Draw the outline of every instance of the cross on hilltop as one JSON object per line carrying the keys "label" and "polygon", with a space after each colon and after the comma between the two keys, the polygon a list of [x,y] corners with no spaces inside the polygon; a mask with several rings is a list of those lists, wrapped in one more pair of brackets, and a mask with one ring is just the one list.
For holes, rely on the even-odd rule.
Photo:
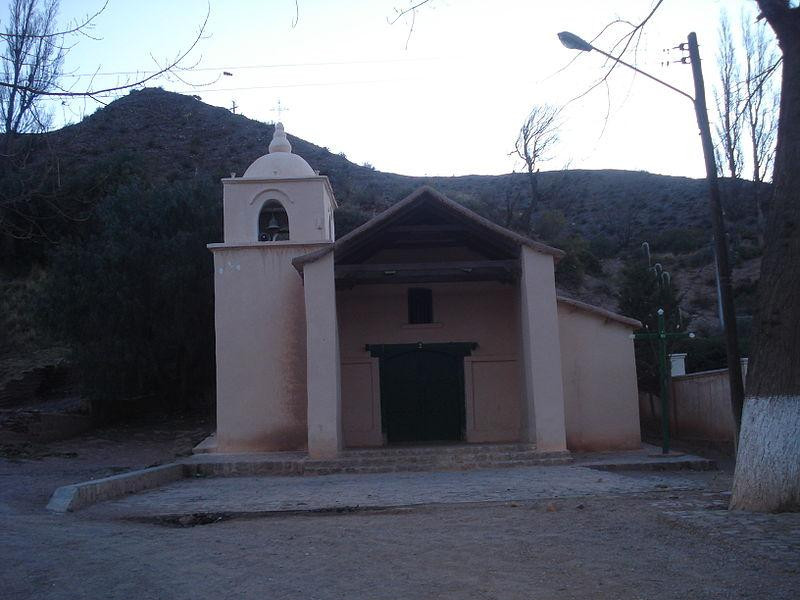
{"label": "cross on hilltop", "polygon": [[273,112],[277,112],[278,117],[278,121],[280,122],[282,121],[281,117],[282,113],[289,110],[290,109],[283,106],[282,105],[280,99],[278,99],[277,104],[275,108],[269,109]]}

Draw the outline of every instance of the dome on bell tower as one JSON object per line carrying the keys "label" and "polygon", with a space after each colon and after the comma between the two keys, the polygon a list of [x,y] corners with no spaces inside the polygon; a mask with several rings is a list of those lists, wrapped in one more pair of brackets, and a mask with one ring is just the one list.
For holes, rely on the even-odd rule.
{"label": "dome on bell tower", "polygon": [[269,153],[260,157],[250,165],[243,175],[244,178],[263,179],[283,179],[313,177],[317,175],[308,163],[301,157],[291,152],[292,148],[286,136],[283,124],[279,122],[275,126],[273,138],[269,146]]}

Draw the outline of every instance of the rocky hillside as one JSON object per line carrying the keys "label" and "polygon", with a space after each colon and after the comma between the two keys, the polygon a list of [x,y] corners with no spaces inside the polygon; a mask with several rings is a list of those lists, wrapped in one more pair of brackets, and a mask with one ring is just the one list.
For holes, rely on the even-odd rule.
{"label": "rocky hillside", "polygon": [[[644,172],[572,170],[540,173],[541,200],[533,217],[533,235],[555,244],[562,240],[582,244],[599,262],[583,276],[560,282],[570,293],[614,310],[616,279],[622,257],[638,251],[643,241],[648,241],[655,256],[674,277],[683,296],[682,305],[697,327],[714,328],[714,281],[705,180],[655,175]],[[109,182],[124,176],[150,181],[217,180],[234,172],[241,174],[253,160],[265,152],[272,134],[272,126],[206,104],[196,98],[152,88],[133,92],[90,115],[81,122],[32,140],[33,148],[25,169],[39,173],[48,185],[70,194],[100,195]],[[377,171],[368,165],[358,165],[311,142],[290,136],[295,151],[321,173],[329,176],[341,208],[336,224],[340,233],[395,202],[424,182],[501,224],[524,231],[517,216],[527,199],[526,175],[439,177],[412,177]],[[741,315],[750,315],[759,261],[756,219],[748,182],[723,181],[735,267],[735,279]]]}

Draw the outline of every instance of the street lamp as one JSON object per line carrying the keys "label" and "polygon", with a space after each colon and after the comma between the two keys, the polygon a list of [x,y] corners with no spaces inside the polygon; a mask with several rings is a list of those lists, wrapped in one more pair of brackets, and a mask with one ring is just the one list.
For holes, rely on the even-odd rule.
{"label": "street lamp", "polygon": [[564,31],[557,34],[559,39],[564,46],[570,49],[589,52],[593,50],[606,57],[651,79],[664,86],[665,86],[687,98],[694,103],[696,101],[692,96],[662,80],[655,77],[616,57],[611,54],[597,48],[592,45],[573,33]]}
{"label": "street lamp", "polygon": [[719,188],[716,163],[708,118],[703,77],[696,34],[692,31],[688,36],[688,44],[680,44],[680,48],[688,50],[692,68],[695,91],[694,97],[681,90],[594,46],[573,33],[564,31],[558,34],[558,38],[564,46],[570,49],[588,52],[593,50],[617,63],[629,68],[691,100],[694,107],[701,138],[706,169],[706,177],[709,188],[709,201],[714,238],[716,267],[719,274],[719,294],[722,307],[723,327],[725,335],[732,409],[736,428],[734,443],[738,441],[744,395],[731,281],[731,272],[728,255],[728,249]]}
{"label": "street lamp", "polygon": [[565,31],[563,31],[557,34],[559,39],[563,45],[569,49],[584,51],[590,51],[594,49],[592,45],[575,34]]}

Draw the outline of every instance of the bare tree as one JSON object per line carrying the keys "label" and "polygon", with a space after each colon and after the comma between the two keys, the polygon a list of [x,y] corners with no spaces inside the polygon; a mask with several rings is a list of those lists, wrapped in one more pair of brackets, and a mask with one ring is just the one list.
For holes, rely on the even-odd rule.
{"label": "bare tree", "polygon": [[765,511],[800,510],[800,362],[800,191],[800,170],[797,166],[800,159],[800,8],[788,0],[758,0],[761,13],[773,30],[781,50],[783,67],[780,94],[780,107],[774,163],[772,194],[768,216],[752,348],[747,376],[746,396],[730,508]]}
{"label": "bare tree", "polygon": [[743,166],[742,147],[742,129],[744,114],[743,108],[745,100],[742,88],[740,68],[735,41],[727,14],[723,9],[720,16],[717,62],[719,71],[719,87],[714,90],[714,95],[718,120],[716,126],[718,163],[723,173],[726,165],[730,178],[740,178]]}
{"label": "bare tree", "polygon": [[758,219],[759,243],[763,247],[765,222],[763,202],[762,183],[767,180],[774,160],[778,119],[779,95],[774,85],[773,75],[779,59],[772,39],[768,34],[766,24],[762,21],[752,24],[742,19],[742,36],[745,53],[745,74],[746,98],[744,114],[751,153],[753,189],[753,200],[757,210]]}
{"label": "bare tree", "polygon": [[640,238],[635,237],[642,234],[641,216],[645,211],[645,205],[640,203],[633,202],[628,199],[617,203],[613,210],[609,210],[604,213],[603,220],[605,225],[604,229],[613,236],[618,246],[621,250],[625,250],[641,242]]}
{"label": "bare tree", "polygon": [[[179,71],[190,70],[193,65],[187,67],[185,63],[204,36],[210,13],[210,6],[191,43],[172,58],[156,63],[156,69],[141,77],[106,87],[95,86],[93,82],[83,89],[64,88],[59,85],[57,76],[25,78],[18,79],[5,77],[0,82],[0,89],[14,91],[18,94],[28,94],[38,99],[46,97],[55,98],[90,98],[99,101],[101,96],[142,86],[151,81],[170,75],[185,82]],[[59,0],[12,0],[12,6],[19,5],[24,10],[20,14],[34,16],[40,21],[37,27],[27,26],[15,31],[13,21],[5,32],[0,32],[0,38],[7,42],[7,48],[18,44],[23,48],[36,48],[39,43],[54,50],[48,55],[51,59],[62,61],[65,53],[71,48],[68,42],[68,36],[80,36],[92,38],[90,32],[98,16],[104,12],[108,4],[107,0],[98,11],[79,22],[74,23],[54,32]],[[37,73],[60,73],[60,63],[57,70],[52,64],[42,64]],[[0,58],[4,63],[13,61],[13,55],[3,53]],[[29,59],[32,55],[28,54],[23,60]],[[201,84],[207,86],[212,81]],[[47,21],[47,28],[42,24]]]}
{"label": "bare tree", "polygon": [[[51,145],[55,138],[21,135],[45,130],[49,123],[46,101],[60,98],[85,98],[104,103],[101,97],[141,86],[158,78],[170,75],[186,83],[184,74],[195,65],[186,65],[189,56],[203,37],[210,12],[207,12],[191,43],[172,58],[156,63],[155,69],[136,78],[103,88],[93,85],[93,81],[84,87],[63,87],[60,80],[65,56],[74,44],[73,38],[97,39],[93,34],[94,21],[107,9],[107,0],[93,13],[80,20],[58,27],[59,0],[10,0],[8,22],[0,31],[0,129],[0,236],[0,242],[9,247],[14,239],[48,238],[47,230],[53,228],[53,223],[85,220],[89,207],[62,194],[58,157]],[[38,157],[39,166],[32,170],[29,165],[34,157]]]}
{"label": "bare tree", "polygon": [[34,89],[49,91],[56,89],[63,64],[65,49],[53,35],[56,31],[56,22],[59,0],[13,0],[9,7],[9,21],[3,33],[4,48],[2,57],[3,81],[9,83],[10,87],[0,87],[0,126],[5,134],[15,134],[41,131],[46,128],[49,118],[40,105],[41,97]]}
{"label": "bare tree", "polygon": [[513,227],[514,219],[518,209],[520,201],[520,196],[518,192],[512,188],[508,188],[504,191],[503,202],[503,225],[508,228]]}
{"label": "bare tree", "polygon": [[525,231],[530,232],[532,227],[532,217],[539,199],[538,165],[542,162],[551,158],[550,153],[559,140],[560,118],[561,108],[546,104],[536,104],[531,110],[520,128],[515,144],[515,148],[511,154],[519,157],[525,163],[529,184],[530,198],[520,218],[520,225]]}

